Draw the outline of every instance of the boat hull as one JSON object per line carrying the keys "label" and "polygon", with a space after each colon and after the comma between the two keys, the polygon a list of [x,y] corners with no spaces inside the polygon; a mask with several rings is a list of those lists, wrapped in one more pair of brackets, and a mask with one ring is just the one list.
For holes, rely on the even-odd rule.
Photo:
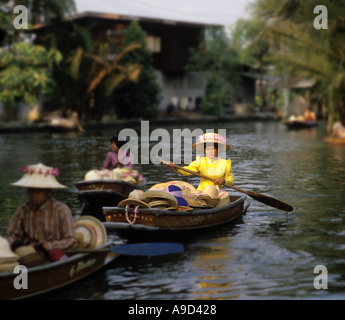
{"label": "boat hull", "polygon": [[130,208],[127,215],[124,208],[114,207],[103,207],[103,211],[105,216],[106,221],[104,224],[107,229],[130,235],[137,232],[152,233],[150,234],[158,233],[162,231],[166,234],[170,234],[202,230],[228,223],[240,217],[246,210],[248,206],[245,203],[246,195],[240,196],[231,196],[231,202],[223,207],[218,207],[207,209],[202,209],[190,211],[172,211],[150,208],[140,208],[137,214],[134,213],[134,208]]}
{"label": "boat hull", "polygon": [[73,255],[64,260],[33,267],[27,268],[27,288],[18,288],[17,282],[24,283],[17,278],[25,276],[23,271],[13,272],[0,273],[0,300],[22,299],[35,296],[41,294],[55,290],[79,280],[95,272],[108,264],[115,259],[118,255],[107,250],[101,250],[94,250],[93,252],[79,253]]}
{"label": "boat hull", "polygon": [[296,129],[305,129],[317,127],[317,123],[313,122],[294,121],[293,121],[288,121],[284,122],[288,129],[292,130]]}
{"label": "boat hull", "polygon": [[336,137],[328,136],[330,137],[326,137],[325,140],[328,143],[336,145],[344,145],[345,147],[345,137]]}

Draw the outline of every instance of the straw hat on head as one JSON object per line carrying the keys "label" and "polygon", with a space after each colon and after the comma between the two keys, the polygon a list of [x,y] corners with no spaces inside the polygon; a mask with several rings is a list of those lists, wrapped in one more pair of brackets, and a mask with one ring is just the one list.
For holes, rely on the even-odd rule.
{"label": "straw hat on head", "polygon": [[107,233],[105,228],[103,224],[96,218],[92,216],[85,215],[79,217],[74,221],[77,240],[77,248],[92,248],[97,247],[103,244],[107,241]]}
{"label": "straw hat on head", "polygon": [[220,145],[225,146],[225,150],[227,151],[231,148],[230,147],[226,142],[226,141],[225,137],[221,136],[220,134],[212,133],[206,133],[198,137],[198,142],[194,143],[192,147],[195,149],[202,147],[203,149],[206,143],[212,143]]}
{"label": "straw hat on head", "polygon": [[15,182],[10,185],[21,187],[30,188],[49,189],[68,188],[68,187],[61,184],[57,181],[55,177],[59,175],[58,168],[49,167],[41,163],[34,165],[30,165],[22,168],[21,171],[25,175],[21,179]]}

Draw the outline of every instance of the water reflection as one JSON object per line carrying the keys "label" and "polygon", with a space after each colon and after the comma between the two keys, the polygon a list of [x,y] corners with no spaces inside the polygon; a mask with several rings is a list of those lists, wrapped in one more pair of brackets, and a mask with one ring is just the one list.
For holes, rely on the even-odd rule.
{"label": "water reflection", "polygon": [[[251,205],[247,214],[239,222],[209,232],[205,232],[184,241],[185,250],[182,255],[161,257],[152,259],[130,259],[122,257],[113,263],[108,269],[70,287],[48,295],[50,299],[246,299],[277,299],[344,298],[345,256],[345,147],[328,145],[323,139],[326,133],[325,123],[312,130],[288,131],[281,123],[261,122],[248,123],[210,124],[201,128],[225,128],[231,148],[228,154],[232,161],[236,185],[243,189],[266,194],[290,204],[296,209],[293,213],[282,212],[248,198]],[[92,130],[81,134],[0,134],[0,174],[1,178],[0,193],[0,234],[4,233],[9,219],[18,205],[26,201],[26,190],[8,186],[21,177],[20,167],[38,162],[59,167],[60,172],[59,182],[70,187],[70,191],[54,191],[54,197],[68,204],[76,217],[81,211],[81,205],[74,191],[74,182],[82,179],[88,170],[101,167],[109,148],[109,139],[117,130]],[[149,187],[160,182],[182,178],[164,166],[150,164],[136,166],[146,177]],[[316,290],[313,285],[315,265],[324,264],[329,269],[328,290]],[[189,182],[197,186],[199,177],[182,177]],[[171,133],[175,126],[164,127]],[[187,126],[192,130],[199,126]]]}

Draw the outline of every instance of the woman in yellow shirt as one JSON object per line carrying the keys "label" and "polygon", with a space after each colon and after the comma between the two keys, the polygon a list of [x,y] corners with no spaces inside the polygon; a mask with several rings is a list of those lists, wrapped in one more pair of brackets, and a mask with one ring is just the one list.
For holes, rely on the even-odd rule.
{"label": "woman in yellow shirt", "polygon": [[[195,161],[191,162],[188,166],[182,167],[184,168],[201,174],[209,177],[215,180],[215,182],[201,178],[200,183],[197,189],[201,191],[205,189],[206,186],[211,185],[222,185],[224,182],[230,185],[234,185],[234,178],[231,167],[231,160],[218,157],[219,151],[228,151],[231,147],[226,143],[226,139],[221,135],[213,133],[207,133],[199,137],[199,141],[193,145],[193,149],[203,148],[206,155],[205,157],[197,156]],[[172,162],[166,165],[170,168],[183,175],[190,175],[190,174],[176,168]]]}

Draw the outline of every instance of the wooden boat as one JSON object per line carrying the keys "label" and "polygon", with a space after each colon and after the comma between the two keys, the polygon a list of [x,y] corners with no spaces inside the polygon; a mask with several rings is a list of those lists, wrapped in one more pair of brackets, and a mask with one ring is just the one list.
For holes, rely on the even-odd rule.
{"label": "wooden boat", "polygon": [[340,145],[344,145],[345,147],[345,137],[338,137],[330,136],[325,138],[325,141],[331,144]]}
{"label": "wooden boat", "polygon": [[154,208],[139,208],[139,212],[135,215],[133,207],[129,207],[127,215],[124,208],[118,207],[103,207],[103,212],[107,221],[103,223],[108,231],[114,230],[124,235],[131,236],[142,232],[151,234],[163,232],[164,236],[180,233],[182,231],[186,232],[202,230],[228,223],[240,217],[247,209],[249,204],[245,204],[246,194],[239,196],[230,196],[230,202],[224,206],[204,209],[195,209],[191,211],[173,211]]}
{"label": "wooden boat", "polygon": [[[17,284],[19,279],[16,277],[25,277],[23,270],[17,273],[11,272],[0,273],[0,299],[21,299],[30,297],[45,293],[54,290],[72,283],[85,277],[105,266],[114,260],[119,255],[110,251],[110,243],[106,243],[96,249],[81,253],[68,253],[68,258],[64,260],[41,265],[27,268],[26,278],[27,280],[27,288],[18,288]],[[23,280],[18,282],[23,283]]]}
{"label": "wooden boat", "polygon": [[315,122],[299,121],[295,120],[297,121],[285,121],[284,123],[287,127],[289,129],[305,129],[317,127],[317,123]]}
{"label": "wooden boat", "polygon": [[145,178],[141,184],[136,184],[122,180],[114,180],[106,179],[104,180],[92,180],[80,181],[74,184],[78,190],[78,196],[82,202],[83,201],[85,205],[82,211],[82,215],[92,215],[104,222],[105,218],[103,214],[102,207],[107,206],[115,206],[121,201],[127,198],[131,191],[138,189],[143,190],[146,184]]}
{"label": "wooden boat", "polygon": [[78,120],[78,114],[74,112],[69,118],[57,117],[51,117],[46,119],[45,121],[47,129],[52,132],[83,132],[83,129]]}

